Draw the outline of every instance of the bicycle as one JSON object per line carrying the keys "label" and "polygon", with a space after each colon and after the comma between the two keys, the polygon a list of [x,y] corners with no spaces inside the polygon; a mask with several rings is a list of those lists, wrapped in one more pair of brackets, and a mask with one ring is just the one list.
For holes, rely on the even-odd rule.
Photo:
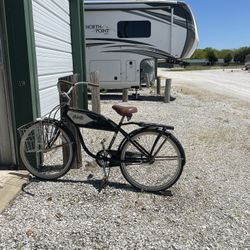
{"label": "bicycle", "polygon": [[[70,107],[70,94],[75,87],[81,84],[91,85],[91,83],[83,82],[73,83],[64,81],[60,81],[57,85],[62,102],[58,105],[44,118],[25,125],[18,129],[21,135],[20,150],[20,155],[23,163],[29,172],[40,179],[47,180],[53,180],[63,176],[70,170],[75,154],[76,141],[68,125],[75,130],[80,139],[80,143],[87,154],[95,159],[97,163],[104,171],[103,183],[107,184],[111,167],[120,167],[123,176],[131,185],[139,190],[153,192],[163,191],[175,184],[181,175],[186,161],[184,149],[181,144],[174,135],[169,131],[175,127],[156,123],[134,122],[129,121],[137,111],[137,107],[114,105],[112,108],[122,117],[118,124],[102,115],[88,110],[79,109]],[[102,141],[102,150],[94,154],[86,145],[80,130],[82,128],[94,129],[112,132],[112,139],[107,147]],[[114,148],[113,146],[118,134],[119,132],[123,137],[118,147]],[[122,127],[135,124],[138,128],[128,133]],[[69,88],[65,91],[60,90],[62,82],[68,84]],[[61,111],[61,118],[56,120],[55,116]],[[123,122],[126,116],[128,122]]]}

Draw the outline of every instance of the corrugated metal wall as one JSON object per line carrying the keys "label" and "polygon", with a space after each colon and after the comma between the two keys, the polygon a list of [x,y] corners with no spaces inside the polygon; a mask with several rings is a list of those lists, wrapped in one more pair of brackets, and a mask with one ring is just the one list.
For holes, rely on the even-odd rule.
{"label": "corrugated metal wall", "polygon": [[72,74],[73,70],[72,48],[71,41],[71,32],[70,19],[69,0],[33,0],[32,5],[35,36],[35,44],[37,63],[38,79],[40,100],[41,114],[43,115],[49,111],[54,106],[59,103],[59,99],[56,87],[57,79],[60,77]]}

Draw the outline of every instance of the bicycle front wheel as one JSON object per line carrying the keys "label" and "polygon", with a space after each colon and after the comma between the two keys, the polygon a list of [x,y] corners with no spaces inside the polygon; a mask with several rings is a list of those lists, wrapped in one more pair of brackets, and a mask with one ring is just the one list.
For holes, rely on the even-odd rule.
{"label": "bicycle front wheel", "polygon": [[138,132],[131,137],[131,140],[127,140],[124,144],[121,150],[121,171],[126,180],[133,186],[143,191],[157,192],[165,190],[172,186],[179,178],[182,172],[185,161],[185,153],[179,141],[170,133],[161,131],[157,129],[146,129]]}
{"label": "bicycle front wheel", "polygon": [[62,176],[68,172],[72,163],[74,156],[74,148],[75,144],[72,136],[68,129],[63,127],[59,126],[55,120],[43,120],[35,123],[28,128],[24,133],[21,138],[20,147],[20,155],[24,165],[30,173],[37,177],[41,179],[48,180],[56,179]]}

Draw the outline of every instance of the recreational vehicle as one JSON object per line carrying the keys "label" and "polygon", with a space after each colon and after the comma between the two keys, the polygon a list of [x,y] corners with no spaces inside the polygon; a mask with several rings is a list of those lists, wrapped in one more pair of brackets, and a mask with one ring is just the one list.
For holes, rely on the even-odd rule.
{"label": "recreational vehicle", "polygon": [[134,87],[138,88],[143,83],[147,81],[154,81],[155,73],[157,67],[156,63],[157,59],[163,59],[173,63],[180,59],[189,58],[198,46],[198,36],[197,29],[194,17],[188,5],[183,2],[174,0],[144,1],[139,0],[135,1],[84,1],[85,9],[85,27],[86,49],[86,62],[88,81],[91,72],[99,71],[100,84],[102,88],[111,89],[118,89]]}

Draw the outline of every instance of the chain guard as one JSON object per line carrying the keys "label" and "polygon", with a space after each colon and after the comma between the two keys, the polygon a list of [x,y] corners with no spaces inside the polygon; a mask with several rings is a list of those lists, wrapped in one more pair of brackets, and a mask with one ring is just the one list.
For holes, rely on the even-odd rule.
{"label": "chain guard", "polygon": [[[105,157],[104,153],[105,154],[104,150],[101,150],[95,155],[99,158],[106,158],[105,160],[97,159],[96,160],[97,164],[101,167],[106,167],[119,166],[121,165],[117,163],[120,162],[120,157],[118,151],[112,150],[106,150],[106,152],[107,156]],[[107,157],[109,159],[106,161]],[[106,164],[108,165],[105,165]]]}

